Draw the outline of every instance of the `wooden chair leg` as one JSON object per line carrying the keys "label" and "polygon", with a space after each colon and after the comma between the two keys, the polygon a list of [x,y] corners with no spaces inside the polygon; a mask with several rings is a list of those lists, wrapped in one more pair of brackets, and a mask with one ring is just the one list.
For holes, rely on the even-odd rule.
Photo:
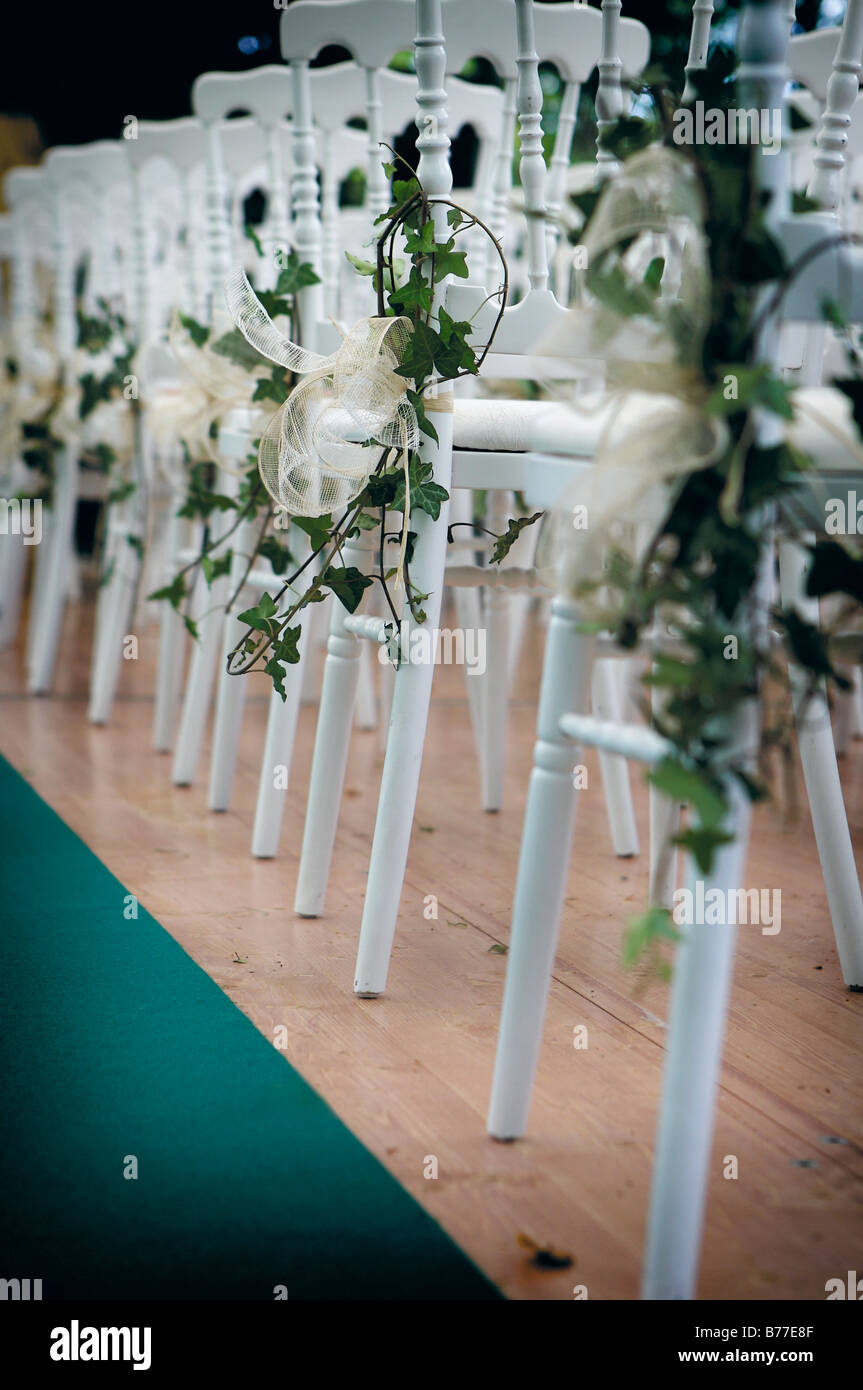
{"label": "wooden chair leg", "polygon": [[[600,769],[605,792],[606,808],[612,844],[616,856],[626,858],[636,856],[640,850],[632,796],[629,768],[625,758],[605,751],[599,751]],[[619,722],[623,717],[622,703],[617,683],[616,662],[611,659],[595,661],[592,677],[592,703],[595,716],[600,719]]]}
{"label": "wooden chair leg", "polygon": [[[397,671],[360,934],[354,989],[361,997],[375,997],[385,990],[390,956],[401,898],[424,746],[434,666],[434,651],[429,661],[405,661]],[[444,502],[437,522],[423,513],[410,523],[417,534],[411,570],[412,582],[430,597],[424,602],[427,628],[433,632],[439,625],[446,559],[448,502]],[[427,451],[435,466],[434,480],[450,491],[452,459],[452,417],[442,413],[436,420],[439,443]],[[414,630],[406,611],[407,631]]]}
{"label": "wooden chair leg", "polygon": [[[183,663],[187,637],[182,618],[169,603],[161,603],[159,618],[159,634],[153,726],[153,746],[156,752],[169,752],[173,745],[174,729],[182,681]],[[184,530],[184,520],[175,515],[178,504],[172,500],[165,553],[165,565],[155,587],[169,582],[175,572]]]}
{"label": "wooden chair leg", "polygon": [[[808,699],[799,677],[791,673],[800,754],[811,815],[843,978],[850,990],[863,991],[863,903],[845,807],[826,697],[821,689]],[[780,545],[780,584],[783,607],[795,607],[811,620],[817,620],[817,602],[805,597],[806,552],[796,543],[786,542]]]}
{"label": "wooden chair leg", "polygon": [[569,711],[584,713],[588,707],[593,639],[577,633],[578,611],[567,599],[556,597],[553,602],[546,646],[538,715],[537,736],[518,866],[506,982],[488,1120],[489,1133],[502,1141],[517,1138],[525,1134],[567,879],[576,806],[573,768],[579,756],[576,747],[560,733],[560,718]]}
{"label": "wooden chair leg", "polygon": [[[712,873],[702,877],[693,862],[688,869],[688,887],[696,904],[698,879],[703,878],[704,902],[714,902],[711,890],[719,889],[726,907],[719,926],[701,921],[679,927],[683,938],[676,951],[643,1269],[642,1298],[654,1300],[690,1299],[695,1296],[714,1124],[714,1116],[736,939],[735,912],[727,912],[731,891],[744,884],[752,803],[736,784],[729,789],[731,808],[727,823],[735,841],[718,852]],[[753,718],[752,710],[741,713],[741,719]]]}
{"label": "wooden chair leg", "polygon": [[[324,669],[294,910],[301,917],[317,917],[323,910],[341,801],[348,755],[359,672],[359,639],[344,628],[346,609],[337,601],[332,604],[331,623]],[[368,552],[357,539],[346,542],[344,565],[366,569]]]}
{"label": "wooden chair leg", "polygon": [[[218,671],[216,709],[211,757],[208,804],[212,811],[225,811],[229,809],[235,773],[247,686],[244,678],[227,674],[226,664],[228,655],[245,634],[246,626],[236,620],[236,612],[224,616],[221,660]],[[230,581],[232,594],[242,577],[247,555],[251,553],[255,544],[257,528],[254,522],[244,522],[237,533],[235,557],[232,563]],[[239,595],[235,609],[242,612],[245,607],[244,597]]]}
{"label": "wooden chair leg", "polygon": [[64,449],[58,460],[58,472],[45,558],[39,604],[35,616],[38,625],[34,637],[32,663],[28,684],[30,694],[46,694],[52,685],[67,597],[68,563],[74,529],[78,490],[77,449],[73,442]]}

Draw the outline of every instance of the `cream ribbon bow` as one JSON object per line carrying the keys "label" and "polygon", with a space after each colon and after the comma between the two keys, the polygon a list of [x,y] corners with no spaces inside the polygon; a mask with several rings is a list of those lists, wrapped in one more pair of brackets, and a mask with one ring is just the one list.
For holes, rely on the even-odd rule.
{"label": "cream ribbon bow", "polygon": [[226,302],[235,326],[262,355],[303,378],[268,423],[259,446],[259,474],[270,496],[291,515],[315,517],[345,508],[363,492],[379,460],[374,444],[400,450],[405,468],[405,509],[396,588],[402,581],[410,507],[409,455],[420,439],[417,415],[406,394],[410,383],[395,373],[413,331],[409,319],[402,317],[368,317],[357,322],[334,353],[325,356],[304,349],[280,333],[254,293],[242,268],[236,267],[226,282]]}
{"label": "cream ribbon bow", "polygon": [[[577,598],[585,616],[607,614],[607,607],[585,596],[584,584],[601,580],[604,557],[612,545],[637,564],[686,476],[719,460],[729,445],[726,423],[705,412],[707,389],[699,369],[701,348],[709,321],[710,283],[701,201],[693,171],[684,157],[665,147],[653,147],[631,158],[601,195],[583,242],[589,269],[579,302],[538,346],[538,352],[587,359],[605,378],[606,389],[598,398],[576,397],[569,402],[582,418],[598,412],[600,429],[594,456],[561,500],[541,540],[537,562],[549,584]],[[661,284],[654,294],[644,279],[649,266],[661,260]]]}
{"label": "cream ribbon bow", "polygon": [[[199,348],[183,330],[178,313],[174,311],[167,338],[151,340],[139,349],[133,367],[141,382],[141,399],[149,436],[155,445],[160,466],[173,484],[178,482],[175,472],[184,473],[178,447],[184,442],[193,460],[210,460],[226,472],[232,472],[219,453],[217,443],[211,436],[211,428],[233,409],[250,407],[259,378],[227,357],[213,351],[211,346],[229,326],[224,315],[220,315],[223,322],[214,326],[207,343]],[[264,417],[270,408],[264,403],[255,403],[255,409]]]}

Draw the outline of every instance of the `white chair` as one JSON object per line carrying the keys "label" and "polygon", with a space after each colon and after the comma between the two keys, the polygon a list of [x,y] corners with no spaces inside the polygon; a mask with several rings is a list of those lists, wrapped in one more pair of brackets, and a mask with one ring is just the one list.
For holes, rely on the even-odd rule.
{"label": "white chair", "polygon": [[[398,670],[361,933],[355,990],[362,996],[382,993],[407,857],[433,667],[410,664]],[[529,213],[529,253],[531,292],[505,315],[488,371],[491,376],[523,376],[539,370],[523,350],[564,311],[548,288],[547,236],[541,214],[545,168],[539,138],[540,93],[533,39],[521,34],[519,107],[522,151],[521,171]],[[300,916],[318,915],[323,905],[346,757],[351,699],[350,662],[356,657],[345,635],[361,629],[361,622],[341,619],[340,643],[326,672],[295,905]],[[455,483],[472,487],[512,488],[531,426],[549,408],[516,402],[456,399],[454,420],[457,444]],[[442,16],[459,31],[459,19],[468,26],[450,66],[460,67],[476,44],[476,25],[461,7],[418,7],[417,14],[421,162],[419,176],[431,197],[446,196],[450,187],[445,97],[437,74],[441,63],[448,66],[441,33]],[[605,40],[604,88],[619,78],[619,67],[613,59],[619,8],[608,4],[601,14],[586,7],[542,7],[548,11],[567,11],[566,23],[583,27],[581,47],[571,33],[584,81],[601,55],[600,38]],[[445,573],[447,516],[445,505],[438,523],[421,516],[412,570],[415,584],[431,598],[425,606],[429,627],[437,627]],[[450,417],[441,414],[440,444],[423,443],[423,456],[435,466],[434,480],[449,490],[452,482]],[[514,18],[510,5],[486,6],[480,52],[487,55]],[[447,288],[447,306],[456,319],[472,318],[486,288],[460,285]],[[570,363],[543,363],[541,375],[570,372]],[[514,39],[499,39],[508,67]],[[529,25],[530,11],[516,7],[522,23]],[[325,702],[330,697],[329,720],[324,721]],[[433,135],[423,128],[433,116]]]}
{"label": "white chair", "polygon": [[[7,500],[20,491],[26,495],[34,490],[32,474],[21,461],[20,424],[38,387],[46,380],[53,364],[41,341],[44,313],[37,284],[37,269],[47,272],[46,254],[51,244],[44,168],[21,167],[9,171],[4,182],[4,196],[9,209],[4,226],[4,251],[10,274],[9,331],[8,349],[15,361],[17,373],[7,409],[9,416],[4,435],[11,453],[0,461]],[[17,636],[22,606],[28,551],[23,535],[8,534],[0,539],[0,649],[10,645]]]}
{"label": "white chair", "polygon": [[[538,721],[538,737],[521,848],[505,994],[489,1116],[489,1131],[500,1140],[519,1137],[525,1130],[568,867],[576,800],[571,774],[576,742],[587,742],[653,764],[668,752],[664,740],[647,728],[599,722],[584,715],[590,664],[590,639],[578,634],[579,606],[562,596],[555,600],[546,653]],[[645,1298],[694,1297],[712,1131],[712,1118],[732,969],[735,929],[729,924],[691,927],[677,953],[644,1266]],[[805,743],[816,738],[826,760],[830,734],[822,719],[820,733],[799,732],[812,810],[843,970],[852,988],[863,979],[863,934],[858,883],[852,920],[834,911],[834,890],[842,897],[849,881],[818,828],[819,820],[843,845],[841,798],[834,769],[822,765],[816,790]],[[742,91],[754,105],[782,108],[787,19],[781,0],[747,6],[739,37]],[[854,316],[863,311],[863,257],[834,249],[801,274],[784,312],[798,321],[819,322],[823,295],[844,282]],[[734,840],[718,854],[713,870],[703,878],[705,897],[713,887],[724,894],[744,883],[750,807],[739,788],[729,788],[730,809],[727,826]],[[799,251],[823,237],[823,220],[788,217],[787,162],[760,158],[759,169],[774,193],[771,212],[773,234]],[[549,502],[576,465],[538,455],[531,476],[532,500]],[[758,709],[752,704],[741,707],[727,732],[729,747],[739,754],[758,745]],[[768,547],[759,601],[766,612],[771,553]],[[795,579],[784,556],[785,601],[793,598]],[[761,443],[770,444],[776,436],[764,434]],[[777,352],[777,332],[768,349]],[[689,886],[700,876],[691,868]]]}

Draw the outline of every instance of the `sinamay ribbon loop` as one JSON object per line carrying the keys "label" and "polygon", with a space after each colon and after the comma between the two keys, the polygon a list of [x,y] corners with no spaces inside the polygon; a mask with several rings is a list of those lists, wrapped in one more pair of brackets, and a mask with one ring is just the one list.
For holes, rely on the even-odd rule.
{"label": "sinamay ribbon loop", "polygon": [[[136,357],[134,367],[141,380],[141,399],[146,416],[148,433],[155,445],[161,468],[173,485],[177,486],[186,476],[179,450],[182,440],[193,461],[208,460],[225,472],[241,476],[246,469],[232,469],[222,456],[211,430],[232,410],[250,407],[260,374],[253,374],[226,356],[213,350],[211,343],[218,340],[221,329],[227,329],[227,323],[215,326],[207,343],[199,347],[183,329],[179,314],[176,310],[171,319],[167,341],[157,339],[142,346]],[[272,407],[266,402],[254,402],[255,413],[264,419]]]}
{"label": "sinamay ribbon loop", "polygon": [[372,442],[398,450],[406,461],[420,441],[416,414],[406,395],[410,383],[395,373],[413,331],[410,321],[403,317],[362,319],[348,332],[337,351],[325,356],[304,349],[280,334],[253,291],[242,269],[237,268],[227,280],[226,299],[233,322],[250,344],[270,360],[303,377],[268,424],[261,440],[258,463],[261,477],[271,497],[293,515],[316,516],[342,509],[362,493],[379,460]]}
{"label": "sinamay ribbon loop", "polygon": [[[710,312],[710,281],[701,204],[694,173],[682,155],[657,146],[634,156],[602,194],[585,237],[588,292],[540,345],[539,352],[603,362],[607,388],[598,407],[608,416],[593,459],[561,500],[541,539],[537,561],[548,583],[578,598],[586,617],[608,609],[585,597],[584,584],[601,580],[603,557],[611,544],[637,564],[684,476],[717,462],[729,445],[726,423],[705,413],[707,389],[700,371],[700,354]],[[651,292],[651,263],[661,271],[661,288]],[[581,527],[573,520],[574,509],[583,507]],[[583,413],[588,403],[575,399],[572,405]],[[589,295],[592,280],[596,296]]]}

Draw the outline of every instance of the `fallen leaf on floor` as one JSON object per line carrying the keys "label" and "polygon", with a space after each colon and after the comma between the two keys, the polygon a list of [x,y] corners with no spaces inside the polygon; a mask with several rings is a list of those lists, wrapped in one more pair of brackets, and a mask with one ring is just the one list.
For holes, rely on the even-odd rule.
{"label": "fallen leaf on floor", "polygon": [[508,953],[508,947],[500,943],[493,943],[488,952],[489,953],[504,955]]}
{"label": "fallen leaf on floor", "polygon": [[240,957],[236,950],[232,955],[232,963],[244,964],[248,962],[248,957]]}
{"label": "fallen leaf on floor", "polygon": [[462,920],[455,920],[447,919],[446,924],[450,926],[461,927],[466,927],[470,924]]}
{"label": "fallen leaf on floor", "polygon": [[840,1145],[846,1145],[850,1142],[844,1137],[829,1135],[831,1136],[822,1136],[819,1141],[825,1144]]}
{"label": "fallen leaf on floor", "polygon": [[360,789],[354,788],[346,788],[344,794],[347,797],[353,798],[361,796],[362,793]]}
{"label": "fallen leaf on floor", "polygon": [[792,1166],[796,1166],[802,1168],[815,1168],[818,1166],[816,1161],[812,1159],[793,1159],[790,1161]]}
{"label": "fallen leaf on floor", "polygon": [[562,1269],[571,1267],[575,1265],[575,1259],[568,1253],[557,1250],[551,1245],[541,1245],[524,1232],[519,1232],[517,1236],[518,1245],[530,1252],[531,1257],[530,1261],[535,1267],[545,1269]]}
{"label": "fallen leaf on floor", "polygon": [[436,827],[429,825],[420,825],[418,828],[421,832],[432,833],[435,831]]}

